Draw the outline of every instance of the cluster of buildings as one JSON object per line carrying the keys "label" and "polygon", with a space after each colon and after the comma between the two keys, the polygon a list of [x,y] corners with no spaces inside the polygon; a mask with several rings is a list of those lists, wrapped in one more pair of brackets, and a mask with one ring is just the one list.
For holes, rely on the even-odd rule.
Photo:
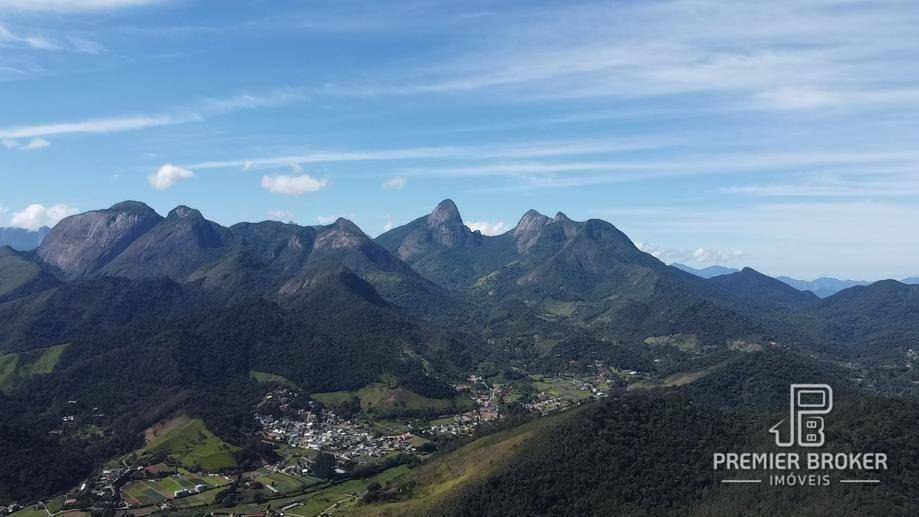
{"label": "cluster of buildings", "polygon": [[478,375],[469,375],[466,383],[458,384],[453,387],[457,392],[461,393],[472,399],[476,405],[476,409],[451,416],[438,419],[440,423],[432,425],[426,431],[431,434],[455,436],[472,434],[482,423],[495,421],[500,418],[499,406],[507,392],[507,386],[490,386]]}
{"label": "cluster of buildings", "polygon": [[284,443],[294,447],[313,449],[331,453],[344,460],[355,460],[359,458],[379,458],[398,451],[411,453],[415,450],[411,441],[412,435],[408,433],[392,436],[383,435],[368,428],[366,424],[353,420],[344,419],[327,410],[312,411],[300,410],[290,416],[279,417],[258,414],[254,415],[261,426],[263,436],[270,441]]}
{"label": "cluster of buildings", "polygon": [[475,411],[469,412],[453,416],[453,421],[431,425],[427,430],[428,434],[441,435],[456,436],[472,434],[475,430],[483,421],[480,415]]}
{"label": "cluster of buildings", "polygon": [[183,488],[174,492],[174,498],[186,497],[193,494],[197,494],[202,492],[208,490],[208,486],[200,483],[191,488]]}

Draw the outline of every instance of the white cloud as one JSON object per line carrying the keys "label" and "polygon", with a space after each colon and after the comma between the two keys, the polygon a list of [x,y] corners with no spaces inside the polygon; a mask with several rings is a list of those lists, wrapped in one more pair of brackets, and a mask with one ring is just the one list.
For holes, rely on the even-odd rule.
{"label": "white cloud", "polygon": [[[383,231],[385,232],[390,230],[394,228],[395,226],[394,220],[390,214],[387,214],[385,218],[386,218],[386,221],[383,227]],[[2,207],[0,207],[0,211],[2,211]]]}
{"label": "white cloud", "polygon": [[702,248],[698,248],[691,250],[685,250],[664,248],[642,242],[636,242],[636,246],[642,251],[651,255],[666,263],[670,264],[674,262],[688,264],[692,263],[699,264],[716,264],[731,263],[747,256],[747,253],[737,250],[727,251]]}
{"label": "white cloud", "polygon": [[166,190],[178,183],[194,177],[194,173],[188,169],[170,164],[165,164],[158,169],[152,174],[148,178],[149,183],[157,190]]}
{"label": "white cloud", "polygon": [[272,210],[267,213],[269,219],[284,222],[290,222],[296,220],[296,216],[292,212],[286,211]]}
{"label": "white cloud", "polygon": [[510,228],[506,225],[504,221],[491,222],[485,221],[471,221],[464,224],[473,231],[479,231],[484,235],[499,235],[507,232]]}
{"label": "white cloud", "polygon": [[262,187],[270,192],[282,195],[299,196],[309,192],[315,192],[325,188],[327,184],[327,180],[318,180],[307,174],[299,175],[282,175],[277,174],[269,176],[263,176],[261,182]]}
{"label": "white cloud", "polygon": [[0,0],[0,11],[64,12],[96,11],[149,5],[160,2],[162,0]]}
{"label": "white cloud", "polygon": [[115,133],[204,121],[211,117],[239,110],[282,105],[293,101],[302,97],[286,91],[278,91],[259,96],[245,95],[219,99],[206,99],[189,108],[177,110],[173,112],[156,114],[123,116],[83,120],[83,121],[42,124],[0,128],[0,138],[15,139],[42,137],[69,134],[100,134]]}
{"label": "white cloud", "polygon": [[49,147],[52,143],[42,138],[33,138],[24,143],[17,140],[5,138],[0,143],[8,149],[16,149],[24,151],[29,151]]}
{"label": "white cloud", "polygon": [[383,189],[392,190],[400,190],[404,188],[406,184],[406,179],[402,176],[396,176],[391,178],[390,178],[383,181],[382,186]]}
{"label": "white cloud", "polygon": [[33,204],[28,206],[23,210],[18,212],[14,212],[11,221],[11,226],[23,228],[30,230],[36,230],[44,226],[52,227],[64,218],[77,213],[76,209],[64,204],[58,204],[50,207],[46,207],[41,204]]}

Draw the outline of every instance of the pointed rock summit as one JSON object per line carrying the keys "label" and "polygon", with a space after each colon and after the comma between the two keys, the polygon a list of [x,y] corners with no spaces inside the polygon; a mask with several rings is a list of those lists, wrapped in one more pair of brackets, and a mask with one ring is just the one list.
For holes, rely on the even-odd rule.
{"label": "pointed rock summit", "polygon": [[433,211],[428,217],[428,226],[431,230],[431,238],[436,242],[448,248],[456,248],[462,246],[471,235],[472,232],[463,224],[463,220],[455,203],[451,199],[446,199],[438,204]]}
{"label": "pointed rock summit", "polygon": [[517,249],[522,252],[531,247],[536,241],[539,235],[540,230],[552,221],[546,216],[532,209],[525,213],[518,223],[513,232],[514,237],[517,244]]}
{"label": "pointed rock summit", "polygon": [[450,223],[457,223],[461,225],[463,222],[461,216],[457,207],[453,201],[449,199],[446,199],[438,204],[428,218],[428,223],[429,227],[435,227]]}

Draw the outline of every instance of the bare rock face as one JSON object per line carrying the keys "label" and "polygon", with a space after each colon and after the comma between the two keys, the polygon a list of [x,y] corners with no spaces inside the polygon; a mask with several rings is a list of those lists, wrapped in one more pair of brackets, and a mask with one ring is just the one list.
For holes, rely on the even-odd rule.
{"label": "bare rock face", "polygon": [[428,218],[428,226],[431,230],[433,239],[440,244],[448,248],[456,248],[461,247],[469,236],[470,231],[464,224],[457,207],[452,200],[447,199],[438,204],[436,208]]}
{"label": "bare rock face", "polygon": [[528,210],[518,223],[513,232],[518,251],[524,252],[535,244],[539,236],[540,230],[552,221],[548,217],[534,210]]}
{"label": "bare rock face", "polygon": [[346,267],[359,274],[363,274],[372,271],[387,271],[412,276],[416,275],[409,266],[390,254],[387,250],[372,240],[355,223],[340,217],[335,223],[320,230],[315,242],[314,251],[317,260],[327,262],[331,261],[341,266]]}
{"label": "bare rock face", "polygon": [[327,250],[347,248],[357,248],[370,241],[369,237],[356,225],[352,222],[343,218],[339,218],[329,227],[320,233],[317,238],[315,244],[315,248],[319,250]]}
{"label": "bare rock face", "polygon": [[473,238],[472,233],[464,224],[457,207],[452,200],[447,199],[438,204],[433,211],[424,221],[424,226],[415,229],[408,234],[399,248],[398,254],[401,259],[406,260],[418,254],[426,253],[432,250],[445,248],[452,249],[462,247]]}
{"label": "bare rock face", "polygon": [[171,211],[161,223],[134,241],[104,269],[106,274],[136,279],[141,278],[168,277],[182,282],[198,268],[218,258],[227,252],[231,237],[226,229],[217,224],[205,219],[198,210],[180,205]]}
{"label": "bare rock face", "polygon": [[141,236],[160,223],[164,219],[146,204],[129,201],[117,204],[108,209],[88,212],[68,217],[56,225],[42,242],[37,251],[38,257],[45,262],[61,270],[66,278],[74,278],[90,274],[102,268]]}
{"label": "bare rock face", "polygon": [[428,217],[428,226],[432,228],[444,225],[450,225],[463,222],[458,209],[454,202],[450,199],[446,199],[439,203]]}

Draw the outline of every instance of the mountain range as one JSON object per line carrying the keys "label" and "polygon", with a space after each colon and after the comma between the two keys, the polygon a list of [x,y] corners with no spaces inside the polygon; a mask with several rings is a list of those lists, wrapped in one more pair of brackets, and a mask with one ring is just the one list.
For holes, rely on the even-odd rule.
{"label": "mountain range", "polygon": [[0,227],[0,247],[8,246],[15,250],[22,251],[27,251],[32,250],[38,247],[46,235],[50,232],[50,228],[46,227],[42,227],[37,230],[30,230],[14,227]]}
{"label": "mountain range", "polygon": [[[667,265],[641,250],[611,223],[596,219],[575,222],[561,212],[551,217],[529,210],[512,230],[494,237],[468,229],[455,203],[445,199],[430,213],[372,239],[346,218],[318,227],[267,221],[221,226],[191,207],[179,206],[163,216],[142,203],[129,201],[66,218],[56,225],[33,252],[0,247],[0,414],[11,415],[0,424],[0,455],[16,467],[0,473],[0,499],[29,497],[67,488],[104,460],[137,447],[139,432],[177,412],[199,417],[219,436],[244,448],[253,439],[251,409],[265,389],[250,377],[254,371],[278,376],[308,392],[354,390],[384,378],[411,392],[430,397],[450,397],[452,384],[487,364],[546,375],[587,368],[599,362],[623,371],[642,371],[656,378],[710,371],[727,380],[736,370],[717,366],[736,363],[738,355],[772,349],[821,366],[846,364],[844,376],[858,379],[859,387],[885,393],[913,393],[912,348],[919,339],[919,287],[891,281],[852,287],[824,299],[748,268],[707,279]],[[106,410],[106,432],[99,437],[65,439],[53,434],[70,400]],[[758,374],[773,375],[774,364],[755,363]],[[34,436],[43,437],[38,451]]]}
{"label": "mountain range", "polygon": [[[113,277],[137,281],[168,279],[224,304],[263,298],[285,305],[305,296],[327,278],[358,278],[364,296],[384,303],[403,314],[472,333],[494,333],[499,342],[527,327],[555,346],[578,339],[580,348],[610,350],[608,343],[631,345],[652,338],[677,334],[694,335],[704,346],[717,347],[732,339],[762,342],[779,339],[826,345],[843,336],[815,330],[828,310],[851,298],[872,299],[882,293],[908,300],[917,289],[891,280],[822,298],[750,269],[717,275],[721,270],[706,269],[704,278],[667,265],[639,249],[611,223],[597,219],[575,222],[561,212],[551,218],[532,210],[523,215],[515,228],[499,236],[488,236],[468,229],[453,201],[445,200],[424,216],[372,239],[346,218],[324,226],[301,226],[276,222],[240,223],[226,228],[205,218],[199,211],[181,205],[163,217],[142,203],[128,202],[66,218],[56,225],[33,253],[6,251],[2,263],[10,271],[0,289],[0,299],[11,299],[62,283],[87,282]],[[847,337],[849,348],[860,344],[855,331]]]}
{"label": "mountain range", "polygon": [[[809,291],[821,298],[825,298],[851,287],[868,285],[873,282],[855,280],[842,280],[830,277],[823,277],[810,281],[796,279],[785,276],[779,276],[775,278],[801,291]],[[690,266],[673,262],[672,266],[702,278],[711,278],[738,272],[738,269],[715,265],[697,269]],[[919,284],[919,277],[910,277],[899,280],[901,283],[911,285]]]}

